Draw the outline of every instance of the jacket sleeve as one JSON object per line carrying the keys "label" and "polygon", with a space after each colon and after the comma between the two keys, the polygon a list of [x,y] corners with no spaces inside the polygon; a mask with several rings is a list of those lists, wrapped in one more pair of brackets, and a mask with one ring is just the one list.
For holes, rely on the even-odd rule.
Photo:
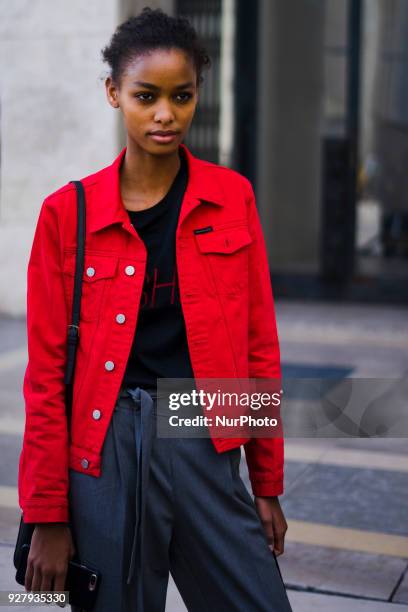
{"label": "jacket sleeve", "polygon": [[68,444],[64,375],[66,358],[67,315],[62,274],[60,262],[59,231],[56,211],[47,198],[42,206],[37,223],[27,270],[27,324],[28,360],[23,385],[26,418],[22,450],[20,455],[18,481],[19,504],[23,512],[24,521],[28,523],[47,522],[68,522]]}
{"label": "jacket sleeve", "polygon": [[[276,391],[281,389],[281,372],[279,343],[276,322],[274,304],[266,246],[252,186],[248,180],[244,178],[247,204],[248,225],[253,241],[249,247],[249,313],[248,334],[249,349],[248,357],[250,378],[263,378],[276,380]],[[282,437],[266,438],[254,438],[244,445],[249,475],[254,496],[276,496],[283,493],[283,482],[284,446]]]}

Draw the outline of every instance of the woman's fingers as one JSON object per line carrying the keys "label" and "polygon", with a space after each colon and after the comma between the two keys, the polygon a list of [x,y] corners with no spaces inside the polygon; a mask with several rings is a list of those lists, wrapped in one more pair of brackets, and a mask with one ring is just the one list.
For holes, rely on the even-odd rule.
{"label": "woman's fingers", "polygon": [[51,591],[51,584],[53,576],[49,573],[42,573],[42,578],[40,587],[39,591]]}
{"label": "woman's fingers", "polygon": [[278,499],[277,497],[255,497],[255,502],[257,511],[265,533],[270,550],[275,552],[276,557],[284,552],[284,539],[288,527]]}
{"label": "woman's fingers", "polygon": [[272,520],[264,520],[262,521],[261,521],[265,533],[269,548],[273,550],[275,543],[275,537],[273,524]]}
{"label": "woman's fingers", "polygon": [[41,586],[42,578],[41,570],[38,566],[34,565],[33,577],[30,591],[39,591]]}
{"label": "woman's fingers", "polygon": [[27,567],[25,577],[25,587],[26,591],[30,591],[32,583],[34,570],[33,565],[29,560],[27,563]]}
{"label": "woman's fingers", "polygon": [[274,549],[276,556],[278,556],[284,552],[284,539],[286,530],[283,531],[279,529],[278,528],[275,532]]}
{"label": "woman's fingers", "polygon": [[68,566],[66,566],[66,568],[58,572],[57,573],[55,577],[54,584],[54,590],[57,591],[65,591],[65,585],[67,573]]}
{"label": "woman's fingers", "polygon": [[42,573],[41,568],[35,569],[32,563],[27,568],[25,580],[25,587],[27,591],[65,591],[65,586],[68,566],[62,568],[53,575],[52,573],[46,571]]}

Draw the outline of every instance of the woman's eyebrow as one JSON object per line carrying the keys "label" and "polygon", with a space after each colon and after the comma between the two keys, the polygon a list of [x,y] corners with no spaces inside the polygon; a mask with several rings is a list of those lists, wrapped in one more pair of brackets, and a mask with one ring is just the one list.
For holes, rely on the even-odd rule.
{"label": "woman's eyebrow", "polygon": [[190,81],[176,86],[175,89],[183,89],[191,87],[195,86],[194,85],[194,83]]}
{"label": "woman's eyebrow", "polygon": [[137,86],[140,86],[149,89],[154,90],[158,90],[161,89],[157,86],[153,84],[147,82],[141,81],[135,81],[133,84]]}
{"label": "woman's eyebrow", "polygon": [[[142,81],[136,81],[132,84],[139,86],[155,91],[159,91],[160,89],[161,88],[151,83],[146,82]],[[193,82],[190,81],[176,86],[175,89],[183,89],[191,87],[193,87]]]}

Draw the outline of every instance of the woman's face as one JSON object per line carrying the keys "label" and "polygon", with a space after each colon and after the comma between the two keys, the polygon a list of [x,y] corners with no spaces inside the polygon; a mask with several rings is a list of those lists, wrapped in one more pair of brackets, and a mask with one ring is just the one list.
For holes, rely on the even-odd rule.
{"label": "woman's face", "polygon": [[118,86],[113,83],[110,77],[105,82],[108,101],[113,107],[121,109],[129,140],[137,147],[153,155],[169,154],[177,150],[188,130],[193,118],[198,99],[197,76],[193,61],[180,49],[159,49],[136,57],[127,64],[123,72]]}

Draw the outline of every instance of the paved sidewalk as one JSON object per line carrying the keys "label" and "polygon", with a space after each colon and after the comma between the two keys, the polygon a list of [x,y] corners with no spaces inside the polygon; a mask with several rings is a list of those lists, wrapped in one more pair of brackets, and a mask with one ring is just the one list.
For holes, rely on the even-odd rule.
{"label": "paved sidewalk", "polygon": [[[303,592],[298,592],[288,589],[288,595],[294,612],[408,612],[408,606],[396,604],[373,601],[367,601],[335,596]],[[21,590],[17,585],[13,584],[14,576],[9,563],[12,552],[12,548],[5,550],[5,547],[0,547],[0,590]],[[170,577],[167,599],[166,612],[185,612],[186,608],[183,603],[172,579]],[[33,608],[25,606],[19,606],[17,609],[23,612],[32,612]],[[50,606],[39,606],[33,609],[46,610],[50,610]],[[4,607],[4,610],[15,610],[15,607]]]}

